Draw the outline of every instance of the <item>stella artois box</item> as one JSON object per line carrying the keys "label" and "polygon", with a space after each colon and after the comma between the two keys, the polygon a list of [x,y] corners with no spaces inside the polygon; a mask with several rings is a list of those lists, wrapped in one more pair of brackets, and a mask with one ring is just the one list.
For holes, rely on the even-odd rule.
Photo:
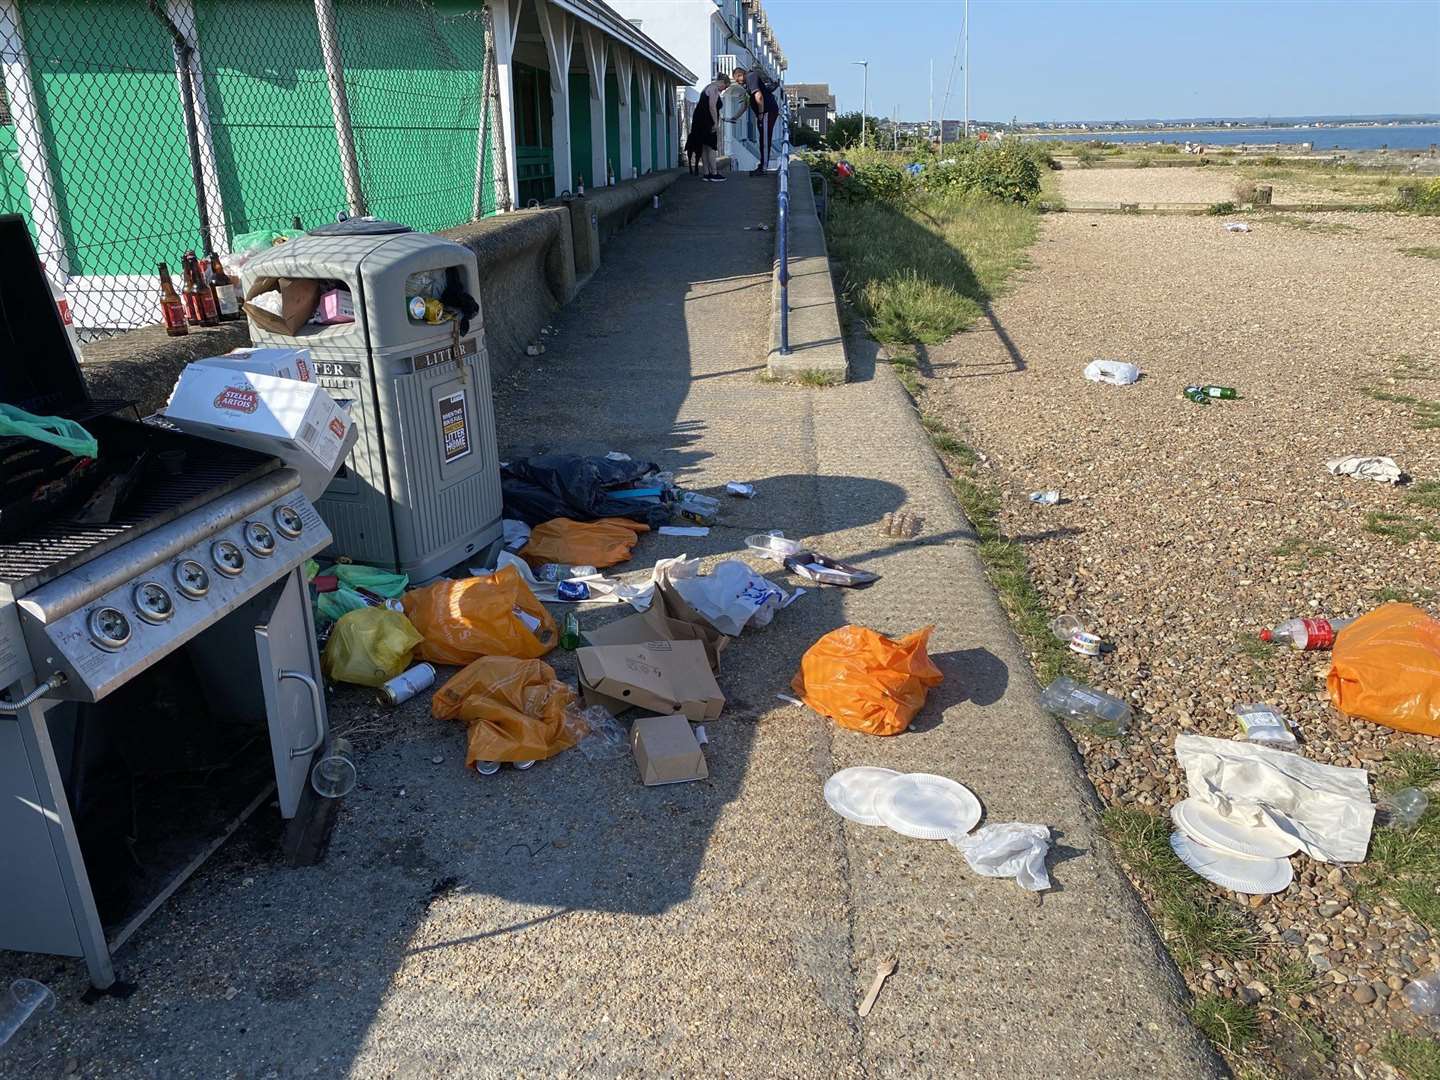
{"label": "stella artois box", "polygon": [[314,501],[322,494],[349,453],[357,434],[351,417],[324,388],[314,383],[194,362],[183,370],[164,411],[164,418],[185,432],[217,441],[272,454],[300,472],[303,492]]}

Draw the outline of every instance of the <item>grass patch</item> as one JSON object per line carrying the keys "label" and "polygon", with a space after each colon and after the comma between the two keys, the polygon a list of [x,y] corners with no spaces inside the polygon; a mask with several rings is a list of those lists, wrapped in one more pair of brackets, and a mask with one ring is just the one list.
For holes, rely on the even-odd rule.
{"label": "grass patch", "polygon": [[1230,1054],[1240,1054],[1254,1041],[1259,1032],[1259,1015],[1254,1008],[1233,1000],[1213,995],[1204,995],[1196,999],[1190,1010],[1191,1021],[1218,1047]]}
{"label": "grass patch", "polygon": [[1402,750],[1393,753],[1387,758],[1384,769],[1386,790],[1396,790],[1407,787],[1425,788],[1440,781],[1440,758],[1422,751]]}
{"label": "grass patch", "polygon": [[1154,895],[1153,909],[1159,918],[1159,929],[1181,968],[1193,968],[1206,954],[1235,959],[1253,956],[1257,939],[1238,909],[1221,897],[1179,860],[1169,845],[1170,825],[1168,817],[1133,808],[1112,807],[1104,812],[1102,822],[1106,837],[1114,844],[1127,867]]}
{"label": "grass patch", "polygon": [[[1418,397],[1411,394],[1399,393],[1372,388],[1365,388],[1362,392],[1374,400],[1407,406],[1410,411],[1412,423],[1418,430],[1427,430],[1440,428],[1440,401]],[[1402,370],[1396,372],[1394,377],[1398,379],[1431,380],[1436,378],[1423,369],[1419,369],[1412,373]]]}
{"label": "grass patch", "polygon": [[1408,504],[1428,509],[1440,510],[1440,481],[1422,481],[1410,485],[1403,499]]}
{"label": "grass patch", "polygon": [[[1440,797],[1431,791],[1432,804],[1413,828],[1379,827],[1373,831],[1370,849],[1361,879],[1367,890],[1393,898],[1433,931],[1440,930]],[[1400,751],[1391,755],[1385,763],[1383,789],[1394,790],[1405,787],[1430,787],[1440,781],[1440,758],[1421,751]]]}
{"label": "grass patch", "polygon": [[1206,213],[1212,216],[1221,216],[1236,213],[1237,207],[1233,201],[1223,201],[1212,204],[1207,208]]}
{"label": "grass patch", "polygon": [[1411,1080],[1440,1080],[1440,1040],[1397,1033],[1392,1033],[1381,1044],[1378,1051],[1381,1060],[1398,1070]]}
{"label": "grass patch", "polygon": [[1038,214],[1022,205],[972,199],[952,194],[920,194],[903,206],[877,200],[860,203],[838,202],[832,207],[828,229],[830,252],[841,266],[846,296],[868,323],[871,334],[885,345],[932,344],[945,340],[981,316],[985,304],[1000,292],[1007,277],[1027,260],[1026,251],[1037,233]]}
{"label": "grass patch", "polygon": [[1401,254],[1418,258],[1440,260],[1440,246],[1413,246],[1396,249]]}
{"label": "grass patch", "polygon": [[1343,234],[1356,233],[1360,231],[1357,227],[1342,222],[1320,221],[1288,214],[1265,215],[1264,221],[1268,224],[1275,224],[1305,232],[1328,234]]}
{"label": "grass patch", "polygon": [[1252,661],[1258,661],[1268,659],[1274,651],[1275,647],[1261,640],[1253,632],[1237,635],[1236,653]]}
{"label": "grass patch", "polygon": [[1335,548],[1329,544],[1311,541],[1294,536],[1273,549],[1272,555],[1293,560],[1300,565],[1307,565],[1312,558],[1335,554]]}
{"label": "grass patch", "polygon": [[1368,531],[1400,544],[1408,544],[1422,538],[1431,541],[1440,542],[1440,526],[1430,524],[1412,516],[1392,512],[1372,511],[1367,514],[1364,528]]}
{"label": "grass patch", "polygon": [[789,381],[802,385],[812,387],[829,387],[839,385],[843,382],[843,378],[832,372],[810,369],[804,369],[795,373]]}

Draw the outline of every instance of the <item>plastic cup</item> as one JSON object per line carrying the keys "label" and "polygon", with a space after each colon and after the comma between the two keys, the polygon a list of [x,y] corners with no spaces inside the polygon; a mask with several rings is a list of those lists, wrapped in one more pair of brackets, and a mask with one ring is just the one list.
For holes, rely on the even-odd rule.
{"label": "plastic cup", "polygon": [[10,999],[4,1012],[0,1014],[0,1046],[5,1045],[33,1014],[42,1007],[48,1011],[53,1010],[56,1003],[55,994],[44,984],[33,979],[21,978],[13,981],[10,986]]}
{"label": "plastic cup", "polygon": [[1408,787],[1383,795],[1378,801],[1378,807],[1386,813],[1389,823],[1392,827],[1411,828],[1417,824],[1428,808],[1429,800],[1425,792],[1415,787]]}
{"label": "plastic cup", "polygon": [[353,758],[353,747],[347,739],[335,738],[325,755],[316,762],[311,774],[311,785],[317,794],[325,798],[336,799],[344,797],[354,788],[357,780],[357,773]]}
{"label": "plastic cup", "polygon": [[1084,627],[1078,618],[1067,613],[1059,615],[1051,621],[1050,628],[1055,637],[1062,642],[1068,644],[1074,639],[1077,634],[1084,632]]}

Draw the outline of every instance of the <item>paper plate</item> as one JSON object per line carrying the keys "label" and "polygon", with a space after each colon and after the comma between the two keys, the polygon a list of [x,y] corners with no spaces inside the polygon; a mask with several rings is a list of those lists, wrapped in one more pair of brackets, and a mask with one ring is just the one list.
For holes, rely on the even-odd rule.
{"label": "paper plate", "polygon": [[1203,878],[1228,890],[1253,895],[1276,893],[1286,888],[1293,879],[1293,868],[1287,858],[1251,858],[1213,849],[1191,839],[1182,832],[1174,832],[1170,840],[1172,849],[1183,862]]}
{"label": "paper plate", "polygon": [[1301,850],[1298,838],[1267,825],[1253,826],[1224,817],[1203,801],[1191,798],[1176,804],[1171,811],[1172,820],[1178,829],[1190,838],[1210,848],[1252,858],[1284,858]]}
{"label": "paper plate", "polygon": [[953,835],[969,832],[981,818],[982,812],[979,802],[970,790],[948,778],[930,774],[912,773],[897,776],[886,782],[877,792],[874,802],[874,810],[879,819],[893,830],[907,836],[920,839],[943,840]]}
{"label": "paper plate", "polygon": [[873,805],[877,790],[890,779],[901,774],[893,770],[878,767],[863,766],[844,769],[832,775],[824,784],[824,797],[830,807],[845,818],[864,825],[880,826],[885,823],[875,815]]}

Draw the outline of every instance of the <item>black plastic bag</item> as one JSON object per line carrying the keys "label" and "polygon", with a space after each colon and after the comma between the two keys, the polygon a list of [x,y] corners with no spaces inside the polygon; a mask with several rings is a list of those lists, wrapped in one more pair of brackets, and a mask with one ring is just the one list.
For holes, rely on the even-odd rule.
{"label": "black plastic bag", "polygon": [[632,460],[618,461],[602,457],[584,457],[576,455],[546,455],[510,461],[502,470],[502,488],[505,516],[534,526],[555,518],[589,521],[607,517],[621,517],[644,522],[654,528],[669,522],[671,509],[662,503],[617,499],[609,494],[610,490],[632,487],[659,468],[655,463]]}

